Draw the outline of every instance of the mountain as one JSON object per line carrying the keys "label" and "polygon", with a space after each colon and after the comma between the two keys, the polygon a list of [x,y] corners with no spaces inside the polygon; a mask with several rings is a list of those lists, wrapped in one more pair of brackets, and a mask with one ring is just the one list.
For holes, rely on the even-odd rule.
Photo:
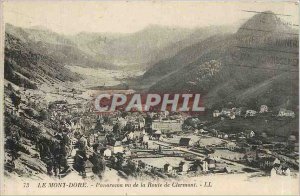
{"label": "mountain", "polygon": [[48,56],[60,62],[64,65],[65,64],[72,65],[76,65],[84,67],[93,67],[110,68],[110,69],[115,67],[111,64],[99,61],[83,51],[78,48],[75,43],[71,40],[67,36],[56,33],[44,28],[38,27],[40,28],[24,28],[16,27],[6,23],[5,30],[6,33],[12,35],[28,45],[32,49],[46,56]]}
{"label": "mountain", "polygon": [[212,36],[216,35],[220,35],[228,33],[232,33],[236,31],[236,27],[232,25],[233,26],[211,26],[200,28],[198,28],[186,37],[186,38],[174,43],[171,43],[165,47],[161,49],[158,49],[156,53],[153,58],[152,65],[158,64],[160,60],[168,59],[168,58],[172,57],[185,48],[195,44]]}
{"label": "mountain", "polygon": [[[174,55],[182,49],[210,36],[218,34],[221,30],[227,32],[232,30],[231,28],[219,27],[208,27],[196,29],[187,29],[175,27],[168,27],[155,25],[151,25],[140,31],[133,33],[124,34],[116,33],[94,33],[84,32],[74,35],[67,35],[59,34],[41,26],[35,26],[28,28],[17,27],[6,23],[5,30],[8,46],[6,47],[7,53],[7,58],[13,58],[9,61],[19,61],[17,55],[12,55],[11,47],[38,55],[42,56],[42,59],[46,59],[56,66],[61,66],[63,70],[65,65],[72,66],[113,69],[126,68],[127,70],[134,69],[147,69],[149,65],[154,64],[162,59],[168,58]],[[27,59],[27,64],[37,64],[37,62],[30,62],[31,59]],[[21,76],[29,75],[23,70]],[[7,69],[14,68],[11,64]],[[63,71],[64,74],[69,71]],[[72,79],[67,77],[67,80]],[[66,75],[73,75],[69,73]]]}
{"label": "mountain", "polygon": [[5,79],[17,85],[22,86],[29,88],[36,89],[39,84],[46,83],[52,84],[61,82],[62,81],[76,81],[81,79],[81,76],[72,72],[65,68],[63,64],[50,56],[44,54],[34,47],[32,47],[32,43],[27,41],[26,39],[20,39],[9,33],[5,33],[4,68],[4,75]]}
{"label": "mountain", "polygon": [[162,60],[152,66],[146,71],[139,83],[147,85],[152,84],[167,77],[172,74],[180,70],[184,67],[198,60],[205,62],[205,59],[215,59],[222,55],[218,53],[226,52],[231,42],[235,41],[231,36],[231,34],[219,34],[210,37],[204,40],[187,47],[178,52],[177,54],[172,57]]}
{"label": "mountain", "polygon": [[67,35],[59,34],[41,26],[35,26],[28,28],[17,27],[6,23],[6,32],[27,43],[33,48],[43,54],[51,57],[65,64],[86,67],[97,67],[109,69],[116,69],[120,67],[131,69],[145,69],[161,60],[173,56],[182,49],[208,37],[217,34],[221,31],[228,32],[232,31],[232,28],[224,27],[209,27],[194,29],[188,29],[177,27],[171,27],[155,25],[150,25],[139,31],[132,33],[99,33],[83,32],[73,35]]}
{"label": "mountain", "polygon": [[70,40],[82,51],[96,59],[103,61],[108,61],[110,58],[106,56],[105,47],[106,43],[119,38],[125,35],[121,34],[109,33],[100,33],[86,32],[82,32],[77,34],[68,36],[69,40]]}
{"label": "mountain", "polygon": [[142,84],[155,82],[149,89],[150,92],[194,92],[201,93],[204,99],[205,107],[210,108],[218,108],[224,106],[225,103],[232,102],[238,105],[244,105],[257,108],[259,104],[266,104],[273,107],[278,107],[297,108],[298,102],[298,64],[299,60],[298,55],[298,31],[288,25],[271,12],[264,12],[254,16],[247,21],[238,29],[236,33],[230,34],[212,36],[182,50],[172,57],[162,61],[153,66],[145,73],[140,82]]}
{"label": "mountain", "polygon": [[221,30],[227,32],[232,30],[232,28],[224,27],[209,27],[194,29],[188,29],[176,27],[170,27],[155,25],[150,25],[138,32],[126,34],[84,33],[80,33],[70,38],[73,42],[77,44],[80,49],[91,55],[104,61],[123,66],[129,66],[146,69],[162,59],[168,58],[174,55],[182,49],[208,37],[219,33]]}
{"label": "mountain", "polygon": [[186,38],[190,34],[194,31],[190,29],[179,28],[175,28],[155,25],[149,25],[149,26],[141,30],[134,33],[123,34],[85,33],[81,33],[76,35],[71,38],[81,49],[88,53],[105,61],[111,62],[119,65],[126,64],[138,64],[138,66],[145,66],[148,62],[152,61],[157,51],[172,43],[174,43]]}

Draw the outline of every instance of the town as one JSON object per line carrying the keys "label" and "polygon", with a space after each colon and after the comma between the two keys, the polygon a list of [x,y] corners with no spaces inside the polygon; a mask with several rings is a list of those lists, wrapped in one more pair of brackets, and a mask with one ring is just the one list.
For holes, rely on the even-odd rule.
{"label": "town", "polygon": [[[261,105],[258,109],[241,107],[236,107],[231,103],[229,107],[206,111],[205,115],[192,115],[182,112],[170,112],[166,111],[158,112],[135,112],[117,111],[109,113],[95,113],[93,102],[88,98],[84,98],[82,92],[67,91],[52,93],[53,101],[46,101],[45,95],[32,90],[15,89],[10,83],[5,90],[10,95],[6,97],[6,122],[8,126],[12,121],[15,126],[7,127],[7,142],[9,151],[6,152],[5,166],[8,171],[16,167],[20,154],[40,159],[45,166],[47,175],[63,178],[74,172],[85,178],[95,176],[102,178],[106,171],[114,171],[125,179],[131,177],[143,179],[148,178],[156,179],[163,178],[174,178],[195,177],[203,175],[219,175],[250,174],[256,176],[298,176],[299,152],[299,139],[297,134],[279,136],[253,128],[237,126],[250,122],[253,127],[261,121],[266,124],[273,121],[286,123],[298,117],[292,110],[282,108],[276,111],[266,105]],[[22,135],[16,125],[31,130],[25,131],[26,135]],[[30,165],[29,161],[25,159],[26,164]],[[27,138],[32,138],[33,143]],[[33,145],[36,152],[31,148]],[[21,136],[25,138],[21,140]]]}

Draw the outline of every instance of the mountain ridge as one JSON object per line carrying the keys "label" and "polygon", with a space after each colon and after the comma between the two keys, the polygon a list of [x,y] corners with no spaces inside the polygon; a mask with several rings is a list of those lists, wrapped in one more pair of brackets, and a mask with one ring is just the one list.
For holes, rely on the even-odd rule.
{"label": "mountain ridge", "polygon": [[[238,105],[258,107],[258,104],[265,104],[275,107],[285,106],[289,108],[295,108],[298,104],[296,89],[298,89],[298,55],[298,37],[294,35],[294,30],[287,26],[282,31],[282,24],[275,14],[268,12],[268,14],[258,14],[252,17],[241,26],[236,33],[221,37],[219,36],[211,37],[203,41],[188,47],[182,50],[174,56],[155,65],[147,71],[141,79],[141,83],[149,81],[149,78],[154,77],[155,83],[149,88],[149,92],[185,92],[189,91],[203,94],[204,103],[207,108],[216,108],[221,107],[228,102],[232,102]],[[190,71],[202,66],[213,61],[217,61],[220,65],[221,70],[212,78],[208,81],[197,81],[197,72]],[[265,25],[258,25],[261,21],[263,17],[264,21],[272,21],[274,24],[267,25],[266,29],[262,29]],[[254,26],[261,29],[258,31],[253,31]],[[254,98],[257,103],[253,106]],[[269,89],[264,86],[268,84]]]}

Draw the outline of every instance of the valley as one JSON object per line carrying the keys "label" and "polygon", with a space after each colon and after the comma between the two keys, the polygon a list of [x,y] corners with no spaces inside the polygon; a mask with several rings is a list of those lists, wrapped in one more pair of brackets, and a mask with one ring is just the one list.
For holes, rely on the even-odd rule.
{"label": "valley", "polygon": [[[99,180],[108,181],[112,178],[122,181],[133,180],[171,180],[201,179],[206,176],[223,176],[233,178],[237,176],[244,179],[277,177],[296,178],[299,174],[299,103],[299,83],[298,30],[281,21],[275,13],[267,11],[253,15],[240,26],[212,26],[189,29],[155,25],[150,25],[137,32],[129,33],[101,33],[83,32],[71,35],[60,34],[45,28],[22,28],[7,23],[5,31],[4,87],[5,163],[5,174],[8,179],[24,178],[37,179],[88,180],[93,182]],[[104,114],[96,112],[94,100],[98,93],[110,93],[130,95],[137,93],[169,94],[176,93],[199,93],[203,99],[204,112],[191,114],[180,111],[125,112],[120,110]],[[149,183],[148,187],[162,187],[159,183]],[[173,187],[181,187],[180,183],[174,183]]]}

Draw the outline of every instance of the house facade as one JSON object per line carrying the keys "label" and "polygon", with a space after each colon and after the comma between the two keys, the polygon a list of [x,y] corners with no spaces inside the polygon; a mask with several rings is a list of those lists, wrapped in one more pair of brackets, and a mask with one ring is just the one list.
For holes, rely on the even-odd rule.
{"label": "house facade", "polygon": [[164,165],[164,172],[167,173],[171,173],[173,169],[173,167],[169,164],[168,163]]}
{"label": "house facade", "polygon": [[182,126],[183,122],[180,118],[179,120],[153,120],[152,125],[152,129],[154,130],[161,131],[163,133],[174,132],[178,132],[182,131]]}
{"label": "house facade", "polygon": [[295,113],[293,111],[289,110],[288,110],[281,108],[279,111],[278,116],[281,117],[290,117],[294,118],[295,117]]}
{"label": "house facade", "polygon": [[256,116],[257,112],[254,110],[246,110],[246,116],[250,116],[251,117]]}
{"label": "house facade", "polygon": [[264,113],[268,112],[268,106],[266,105],[261,105],[260,110],[259,114],[260,113]]}
{"label": "house facade", "polygon": [[185,162],[181,162],[179,165],[179,172],[186,173],[188,171],[189,167],[187,163]]}
{"label": "house facade", "polygon": [[213,117],[219,117],[221,113],[220,114],[219,110],[214,110],[213,113]]}

